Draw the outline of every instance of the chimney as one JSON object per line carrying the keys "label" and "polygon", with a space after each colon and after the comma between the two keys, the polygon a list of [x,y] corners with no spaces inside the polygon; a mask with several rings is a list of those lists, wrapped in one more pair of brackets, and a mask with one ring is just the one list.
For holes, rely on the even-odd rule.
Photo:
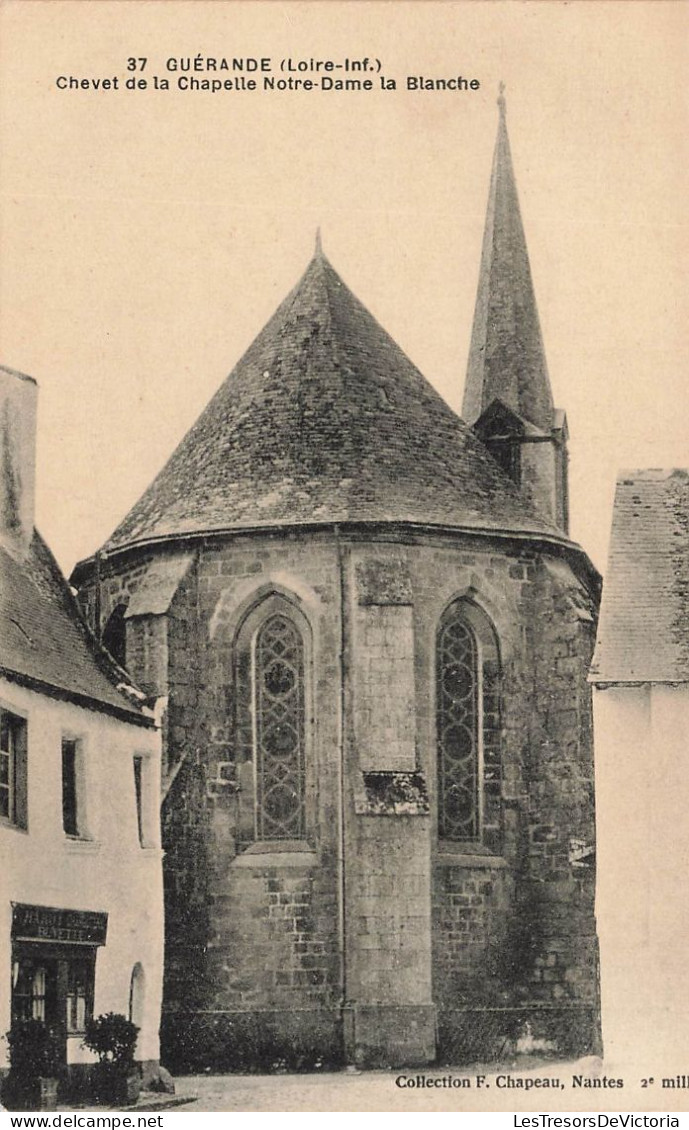
{"label": "chimney", "polygon": [[33,378],[0,365],[0,543],[14,554],[25,555],[33,536],[35,501],[35,464],[37,385]]}

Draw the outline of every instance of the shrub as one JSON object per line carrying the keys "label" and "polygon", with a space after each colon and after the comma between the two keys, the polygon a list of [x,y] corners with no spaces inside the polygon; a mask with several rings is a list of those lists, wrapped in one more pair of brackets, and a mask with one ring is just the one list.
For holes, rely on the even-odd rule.
{"label": "shrub", "polygon": [[42,1020],[31,1020],[14,1021],[11,1029],[5,1035],[9,1048],[10,1070],[2,1090],[3,1101],[10,1109],[32,1110],[41,1108],[41,1079],[57,1079],[63,1072],[64,1066],[58,1041],[53,1033]]}
{"label": "shrub", "polygon": [[18,1079],[30,1081],[45,1077],[56,1077],[60,1072],[62,1063],[57,1042],[53,1033],[43,1021],[31,1019],[15,1022],[6,1037],[9,1046],[10,1072]]}
{"label": "shrub", "polygon": [[125,1072],[133,1067],[139,1028],[123,1015],[110,1012],[87,1021],[83,1046],[95,1053],[101,1064],[108,1064]]}

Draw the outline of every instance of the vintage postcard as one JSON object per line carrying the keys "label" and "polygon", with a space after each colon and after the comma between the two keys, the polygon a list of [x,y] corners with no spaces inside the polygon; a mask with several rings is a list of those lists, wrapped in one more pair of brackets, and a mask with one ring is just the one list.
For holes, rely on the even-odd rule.
{"label": "vintage postcard", "polygon": [[0,845],[9,865],[1,882],[0,1061],[6,1107],[135,1103],[156,1092],[186,1111],[502,1111],[542,1127],[557,1112],[657,1112],[629,1125],[674,1126],[689,1104],[689,850],[686,761],[689,727],[689,468],[687,253],[689,5],[668,0],[429,0],[170,0],[5,0],[0,10],[2,569],[0,664]]}

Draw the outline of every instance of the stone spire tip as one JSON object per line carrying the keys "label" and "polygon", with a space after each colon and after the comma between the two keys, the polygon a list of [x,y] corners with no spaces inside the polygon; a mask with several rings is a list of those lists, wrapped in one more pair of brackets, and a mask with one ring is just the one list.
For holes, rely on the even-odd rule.
{"label": "stone spire tip", "polygon": [[505,83],[501,80],[499,84],[499,90],[497,102],[501,117],[504,118],[506,113],[506,101],[504,95],[505,87]]}
{"label": "stone spire tip", "polygon": [[321,230],[320,226],[316,228],[315,247],[315,255],[319,256],[323,254],[322,239],[321,234]]}

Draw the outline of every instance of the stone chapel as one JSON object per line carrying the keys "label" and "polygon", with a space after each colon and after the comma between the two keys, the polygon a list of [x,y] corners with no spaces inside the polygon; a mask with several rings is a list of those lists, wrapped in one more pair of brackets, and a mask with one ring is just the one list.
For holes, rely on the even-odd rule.
{"label": "stone chapel", "polygon": [[595,634],[600,577],[568,532],[566,419],[553,404],[501,99],[462,420],[455,414],[339,277],[321,249],[156,478],[100,551],[77,566],[72,578],[90,622],[155,705],[164,727],[163,839],[165,851],[166,947],[162,1057],[173,1070],[405,1064],[498,1059],[524,1044],[572,1056],[599,1049],[591,704],[587,678]]}

